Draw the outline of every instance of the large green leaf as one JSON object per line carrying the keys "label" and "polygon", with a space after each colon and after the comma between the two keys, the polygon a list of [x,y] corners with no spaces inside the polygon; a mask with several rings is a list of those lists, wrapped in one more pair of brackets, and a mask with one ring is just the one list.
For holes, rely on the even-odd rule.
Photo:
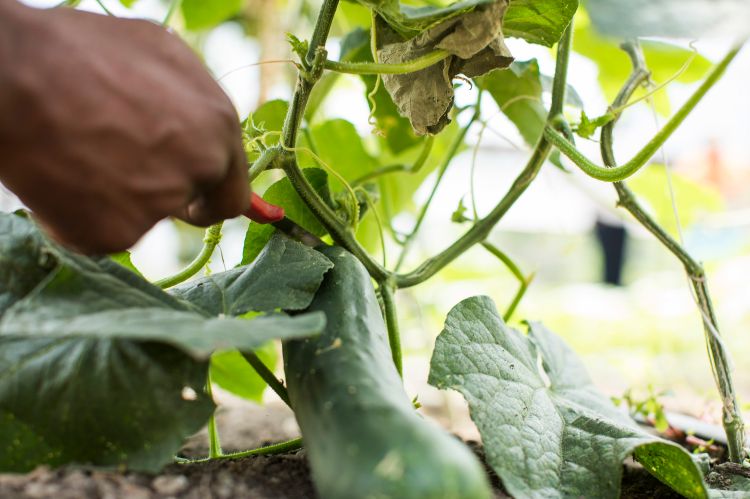
{"label": "large green leaf", "polygon": [[707,34],[728,37],[740,37],[750,35],[750,25],[747,21],[750,17],[750,2],[742,0],[632,0],[625,2],[618,0],[586,0],[586,6],[597,29],[606,34],[627,38],[646,36],[653,36],[683,38],[696,38]]}
{"label": "large green leaf", "polygon": [[529,42],[550,47],[560,39],[565,29],[569,24],[578,7],[578,0],[511,0],[510,6],[505,15],[503,29],[506,36],[522,38]]}
{"label": "large green leaf", "polygon": [[511,494],[517,497],[581,497],[616,498],[619,494],[623,459],[632,454],[655,476],[678,492],[690,498],[705,498],[707,494],[700,471],[683,448],[640,430],[627,416],[616,409],[608,398],[597,391],[580,361],[561,339],[539,324],[531,323],[528,337],[505,325],[490,298],[482,296],[466,299],[452,309],[437,340],[432,360],[429,382],[439,388],[451,388],[460,391],[469,403],[472,418],[481,433],[488,461]]}
{"label": "large green leaf", "polygon": [[[286,177],[271,185],[262,196],[268,202],[283,207],[287,217],[308,231],[318,236],[323,236],[327,232],[302,200]],[[275,229],[270,225],[251,222],[245,236],[241,265],[249,264],[258,256],[271,238]],[[328,184],[328,176],[324,170],[317,168],[304,168],[303,173],[316,191],[331,207],[335,207]]]}
{"label": "large green leaf", "polygon": [[[213,402],[203,393],[208,363],[196,361],[175,348],[155,343],[137,344],[131,341],[54,338],[3,337],[0,341],[0,471],[24,472],[42,464],[55,466],[67,463],[90,464],[102,466],[126,466],[133,469],[156,471],[169,462],[184,440],[203,426],[214,409]],[[186,390],[193,396],[183,397]]]}
{"label": "large green leaf", "polygon": [[298,242],[279,234],[275,234],[252,264],[200,278],[170,290],[173,295],[190,302],[212,315],[238,316],[250,311],[268,312],[279,309],[286,310],[302,310],[309,305],[322,281],[325,273],[332,267],[332,263],[320,253]]}
{"label": "large green leaf", "polygon": [[170,460],[185,438],[202,427],[213,409],[213,403],[201,392],[207,376],[207,357],[213,350],[237,347],[247,350],[256,349],[271,338],[306,336],[320,330],[325,318],[306,315],[295,319],[279,316],[263,317],[252,320],[210,317],[192,305],[171,296],[107,258],[96,260],[70,253],[44,238],[27,217],[1,214],[0,225],[0,367],[0,470],[25,471],[39,464],[57,465],[69,462],[105,466],[118,466],[155,471]]}
{"label": "large green leaf", "polygon": [[189,30],[198,30],[211,28],[239,13],[243,4],[243,0],[182,0],[181,5],[181,9],[185,23],[185,27]]}

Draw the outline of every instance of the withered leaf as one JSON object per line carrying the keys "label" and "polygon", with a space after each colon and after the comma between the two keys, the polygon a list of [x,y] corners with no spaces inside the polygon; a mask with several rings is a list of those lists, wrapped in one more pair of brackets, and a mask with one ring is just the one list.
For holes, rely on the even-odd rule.
{"label": "withered leaf", "polygon": [[502,32],[503,15],[508,7],[508,0],[499,0],[493,3],[481,5],[470,11],[442,22],[410,39],[406,40],[378,16],[376,20],[376,35],[379,62],[389,64],[409,61],[439,49],[448,51],[451,55],[437,64],[416,72],[398,75],[382,75],[383,83],[402,115],[409,119],[416,133],[420,135],[437,133],[450,122],[448,114],[452,107],[454,98],[452,80],[459,73],[471,78],[499,68],[507,68],[514,60],[505,44]]}

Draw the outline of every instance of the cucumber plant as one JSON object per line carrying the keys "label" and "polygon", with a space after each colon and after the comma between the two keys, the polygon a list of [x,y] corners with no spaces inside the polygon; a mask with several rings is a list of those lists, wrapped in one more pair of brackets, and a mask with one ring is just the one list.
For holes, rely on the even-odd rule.
{"label": "cucumber plant", "polygon": [[[309,39],[288,35],[298,79],[290,101],[267,101],[243,121],[250,180],[265,186],[264,199],[284,208],[288,219],[275,225],[249,224],[240,265],[232,270],[194,278],[204,268],[221,239],[222,224],[208,228],[203,250],[184,271],[151,284],[138,273],[126,254],[91,259],[69,252],[48,239],[24,212],[0,215],[0,471],[27,471],[38,465],[80,464],[156,471],[174,458],[185,438],[208,423],[211,460],[306,448],[317,490],[322,497],[490,498],[489,481],[476,457],[462,443],[421,418],[401,384],[402,359],[395,291],[421,285],[476,245],[493,254],[519,281],[519,291],[502,315],[487,296],[468,298],[451,309],[433,350],[429,383],[463,393],[482,437],[487,463],[514,497],[618,497],[623,460],[631,455],[658,479],[686,497],[741,497],[750,492],[750,480],[735,475],[724,490],[711,489],[703,478],[707,470],[682,447],[645,432],[595,389],[581,362],[557,335],[533,321],[525,334],[506,325],[531,281],[509,256],[486,239],[543,168],[580,168],[587,176],[613,184],[621,205],[684,265],[705,329],[705,338],[722,405],[730,461],[742,464],[746,457],[743,421],[703,267],[646,211],[624,181],[645,166],[727,70],[743,44],[738,43],[715,65],[687,48],[639,37],[692,38],[720,30],[744,40],[748,27],[726,21],[747,18],[750,10],[744,2],[694,2],[590,0],[583,7],[574,0],[471,0],[452,3],[402,4],[395,0],[322,1]],[[469,226],[457,240],[411,270],[402,271],[437,189],[471,130],[485,132],[489,115],[499,111],[514,125],[531,152],[511,185],[486,214],[459,205],[451,221]],[[267,384],[294,410],[303,438],[243,452],[223,454],[213,414],[212,383],[252,400]],[[626,163],[618,162],[613,153],[614,130],[620,117],[635,101],[664,101],[662,81],[701,82],[652,139]],[[319,117],[343,73],[361,79],[375,135],[364,140],[350,121]],[[599,117],[589,118],[578,95],[567,83],[568,61],[574,50],[600,63],[602,87],[613,96],[610,107]],[[238,0],[176,0],[170,3],[165,23],[180,9],[186,30],[204,30],[232,18],[252,27],[254,21]],[[505,40],[513,37],[556,50],[554,75],[543,75],[536,60],[516,61]],[[599,135],[601,165],[584,155],[575,142]],[[286,383],[274,375],[275,350],[268,341],[282,340]],[[407,233],[394,228],[394,217],[413,210],[415,222]],[[331,30],[341,40],[338,61],[328,57]],[[415,208],[413,194],[429,179],[429,197]],[[456,93],[475,93],[474,102],[456,108]],[[611,65],[620,52],[629,65]],[[393,262],[385,258],[395,247],[400,253]]]}

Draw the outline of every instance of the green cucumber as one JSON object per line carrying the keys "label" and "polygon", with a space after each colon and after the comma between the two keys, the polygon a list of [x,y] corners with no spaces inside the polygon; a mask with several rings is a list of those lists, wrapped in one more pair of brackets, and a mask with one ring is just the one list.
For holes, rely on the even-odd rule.
{"label": "green cucumber", "polygon": [[491,496],[487,478],[479,460],[463,443],[416,413],[392,361],[386,329],[369,275],[357,259],[342,248],[326,247],[319,250],[334,263],[334,268],[328,272],[309,309],[324,311],[327,317],[327,326],[319,337],[285,342],[283,348],[288,394],[301,430],[315,485],[322,499],[450,499],[486,499]]}

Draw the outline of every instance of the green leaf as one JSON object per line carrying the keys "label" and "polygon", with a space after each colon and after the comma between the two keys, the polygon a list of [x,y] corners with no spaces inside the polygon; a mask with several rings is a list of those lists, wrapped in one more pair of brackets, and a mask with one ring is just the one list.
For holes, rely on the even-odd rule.
{"label": "green leaf", "polygon": [[[375,169],[378,163],[366,150],[362,139],[351,122],[341,119],[332,119],[315,126],[311,130],[314,143],[314,148],[321,159],[331,168],[349,182]],[[331,176],[330,181],[333,190],[337,191],[344,188],[343,183]],[[311,164],[317,166],[305,152],[299,152],[302,164]]]}
{"label": "green leaf", "polygon": [[239,13],[243,5],[243,0],[182,0],[181,5],[181,9],[185,23],[185,28],[189,30],[199,30],[212,28],[232,17]]}
{"label": "green leaf", "polygon": [[535,145],[543,130],[547,117],[547,111],[542,100],[542,94],[543,88],[538,64],[535,58],[525,62],[514,62],[508,70],[496,70],[476,80],[478,85],[489,92],[502,112],[508,117],[518,129],[525,142],[531,146]]}
{"label": "green leaf", "polygon": [[464,300],[452,309],[437,340],[431,363],[430,384],[442,389],[451,388],[460,391],[469,403],[471,415],[480,432],[489,464],[495,470],[510,494],[517,497],[581,497],[614,498],[619,496],[623,460],[631,454],[653,475],[686,497],[703,498],[707,496],[701,474],[686,451],[677,445],[651,435],[641,430],[594,387],[583,365],[563,341],[538,323],[531,323],[528,337],[505,325],[490,298],[480,296]]}
{"label": "green leaf", "polygon": [[711,35],[734,38],[747,36],[750,32],[747,21],[750,17],[750,3],[745,0],[721,0],[717,1],[697,0],[632,0],[625,2],[618,0],[587,0],[586,6],[597,29],[603,33],[614,36],[628,38],[652,36],[695,39],[705,35]]}
{"label": "green leaf", "polygon": [[128,8],[130,8],[139,0],[119,0],[122,5]]}
{"label": "green leaf", "polygon": [[406,41],[380,18],[376,18],[377,55],[380,63],[403,63],[428,54],[436,50],[445,50],[451,55],[426,69],[406,74],[382,74],[383,84],[396,105],[401,115],[408,118],[417,135],[436,134],[450,121],[448,114],[453,106],[454,96],[453,79],[458,73],[470,78],[477,77],[494,69],[508,67],[513,59],[505,44],[502,29],[503,16],[508,6],[508,0],[499,0],[490,4],[480,6],[444,21]]}
{"label": "green leaf", "polygon": [[[211,358],[210,371],[210,377],[211,381],[226,390],[238,396],[261,404],[263,395],[267,384],[244,358],[238,350],[231,350],[214,354]],[[272,342],[268,342],[254,352],[271,371],[275,369],[278,359],[276,344]]]}
{"label": "green leaf", "polygon": [[110,259],[115,262],[136,274],[142,277],[142,275],[133,263],[131,257],[130,251],[124,251],[114,254],[110,255]]}
{"label": "green leaf", "polygon": [[578,0],[512,0],[505,16],[503,27],[504,32],[507,37],[513,37],[522,38],[531,43],[543,45],[550,47],[557,43],[573,17],[578,7]]}
{"label": "green leaf", "polygon": [[[262,196],[267,202],[283,207],[287,217],[310,232],[318,236],[323,236],[326,231],[299,196],[287,178],[283,178],[270,186]],[[251,222],[245,236],[241,266],[252,262],[261,252],[273,235],[275,229],[270,225]],[[305,168],[303,173],[318,193],[331,207],[335,207],[328,184],[328,176],[324,170],[317,168]]]}
{"label": "green leaf", "polygon": [[201,392],[206,380],[208,364],[205,360],[214,349],[240,348],[251,351],[272,338],[305,336],[321,329],[325,318],[308,315],[292,318],[276,316],[258,318],[252,321],[208,317],[190,304],[174,298],[108,258],[94,260],[68,252],[44,238],[28,218],[0,214],[0,279],[4,285],[0,299],[0,470],[26,471],[40,464],[57,465],[68,463],[129,467],[133,469],[155,471],[168,462],[186,437],[201,428],[213,410],[213,403]]}
{"label": "green leaf", "polygon": [[616,117],[612,114],[608,113],[590,120],[585,111],[581,110],[580,122],[576,125],[575,130],[576,134],[587,139],[591,138],[595,133],[597,129],[604,126],[612,121]]}
{"label": "green leaf", "polygon": [[279,234],[275,234],[252,264],[197,279],[172,289],[170,293],[199,307],[211,315],[238,316],[250,311],[268,312],[279,309],[286,310],[303,310],[309,305],[322,281],[325,273],[332,267],[332,263],[320,253],[298,242]]}
{"label": "green leaf", "polygon": [[[26,472],[39,465],[58,466],[67,463],[113,467],[124,465],[134,470],[156,471],[169,462],[186,438],[200,429],[214,410],[213,402],[202,392],[208,370],[206,362],[197,362],[177,349],[155,343],[138,344],[128,341],[95,340],[89,339],[4,337],[0,341],[0,471]],[[194,397],[182,398],[187,389]]]}

